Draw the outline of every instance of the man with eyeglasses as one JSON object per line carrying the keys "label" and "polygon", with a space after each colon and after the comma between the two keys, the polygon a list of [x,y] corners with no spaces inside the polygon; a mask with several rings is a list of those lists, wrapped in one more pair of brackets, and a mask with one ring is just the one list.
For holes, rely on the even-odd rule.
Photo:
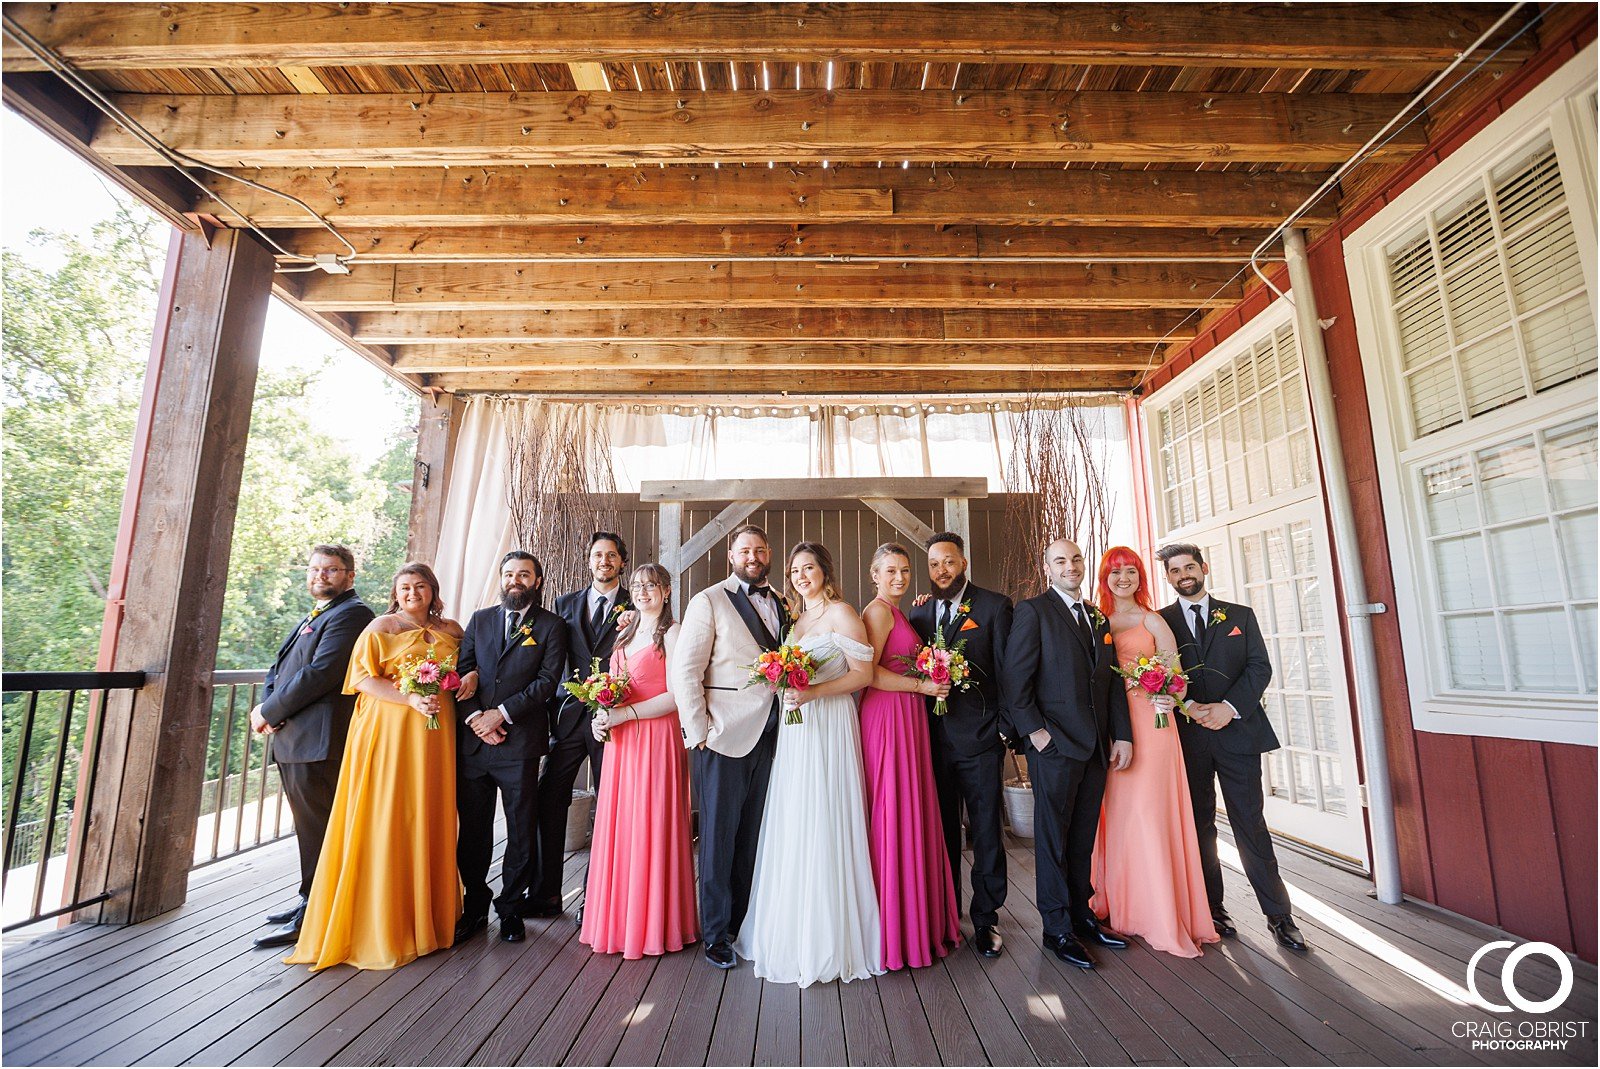
{"label": "man with eyeglasses", "polygon": [[[595,784],[599,785],[604,746],[593,737],[590,712],[582,702],[563,691],[561,703],[552,719],[550,749],[539,778],[538,878],[528,897],[527,916],[552,917],[560,914],[564,907],[561,891],[566,830],[577,773],[587,757]],[[619,533],[599,530],[591,535],[587,564],[593,580],[588,587],[558,596],[554,608],[567,627],[567,678],[587,676],[596,657],[605,670],[613,650],[618,618],[631,607],[628,589],[620,582],[629,558],[626,543]]]}
{"label": "man with eyeglasses", "polygon": [[341,544],[319,544],[313,548],[306,571],[306,588],[315,602],[285,639],[265,679],[263,700],[250,712],[253,731],[267,735],[293,818],[300,856],[301,880],[297,904],[267,916],[265,922],[279,926],[253,940],[258,947],[269,948],[295,944],[330,816],[355,696],[342,691],[354,645],[375,614],[354,592],[355,560],[352,551]]}

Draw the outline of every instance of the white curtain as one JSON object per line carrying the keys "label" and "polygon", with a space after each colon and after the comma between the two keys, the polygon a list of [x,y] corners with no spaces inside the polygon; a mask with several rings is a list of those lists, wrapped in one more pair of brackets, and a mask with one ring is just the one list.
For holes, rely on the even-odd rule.
{"label": "white curtain", "polygon": [[[1007,487],[1007,470],[1013,447],[1016,402],[909,405],[815,405],[784,408],[748,405],[605,405],[617,490],[634,494],[642,481],[667,479],[881,477],[983,477],[992,492],[1031,491],[1031,486]],[[506,492],[507,437],[504,412],[514,399],[478,395],[469,399],[450,472],[437,567],[447,607],[458,618],[497,599],[495,564],[514,538]],[[1112,543],[1135,544],[1130,448],[1122,405],[1110,402],[1085,409],[1104,477],[1115,490]]]}

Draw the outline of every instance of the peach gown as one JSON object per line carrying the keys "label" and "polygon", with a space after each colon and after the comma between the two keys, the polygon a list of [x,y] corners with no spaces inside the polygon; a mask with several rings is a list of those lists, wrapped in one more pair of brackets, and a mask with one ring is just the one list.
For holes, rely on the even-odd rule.
{"label": "peach gown", "polygon": [[357,641],[343,691],[357,696],[327,831],[297,944],[287,963],[311,965],[314,971],[342,963],[363,969],[392,969],[453,943],[453,928],[462,911],[463,892],[456,865],[457,816],[455,802],[455,713],[453,696],[442,692],[438,730],[428,730],[425,718],[409,706],[379,700],[356,690],[356,684],[369,676],[395,678],[400,660],[425,653],[431,645],[438,657],[456,654],[458,640],[439,630],[415,629],[391,635],[368,631]]}
{"label": "peach gown", "polygon": [[[1219,941],[1210,915],[1184,761],[1174,711],[1165,728],[1155,728],[1155,708],[1144,691],[1129,692],[1134,758],[1127,770],[1109,772],[1092,863],[1093,910],[1118,932],[1142,937],[1151,947],[1177,956],[1199,957],[1202,945]],[[1127,665],[1157,649],[1154,635],[1142,624],[1113,636],[1119,664]]]}

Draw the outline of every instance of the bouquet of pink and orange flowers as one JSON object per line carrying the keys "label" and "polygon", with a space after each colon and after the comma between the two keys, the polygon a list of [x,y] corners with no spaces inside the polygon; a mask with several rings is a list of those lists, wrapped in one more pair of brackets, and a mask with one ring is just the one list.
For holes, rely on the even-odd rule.
{"label": "bouquet of pink and orange flowers", "polygon": [[[434,647],[430,645],[423,656],[407,658],[398,667],[399,677],[397,686],[402,693],[429,696],[437,695],[442,691],[456,691],[462,682],[456,671],[456,658],[452,655],[441,658],[436,655]],[[439,724],[437,716],[429,715],[426,725],[428,730],[438,730]]]}
{"label": "bouquet of pink and orange flowers", "polygon": [[[1175,698],[1175,708],[1180,713],[1184,712],[1184,697],[1188,688],[1188,677],[1181,671],[1176,653],[1158,652],[1153,654],[1141,656],[1131,664],[1113,668],[1120,676],[1135,683],[1137,687],[1152,696],[1165,694]],[[1155,719],[1155,728],[1160,729],[1168,726],[1168,715],[1158,708]]]}
{"label": "bouquet of pink and orange flowers", "polygon": [[[599,658],[593,658],[590,675],[580,681],[575,680],[562,683],[563,687],[593,712],[600,709],[609,711],[626,703],[630,685],[630,678],[627,672],[615,673],[600,670]],[[610,731],[606,730],[602,741],[610,741]]]}
{"label": "bouquet of pink and orange flowers", "polygon": [[[910,670],[911,677],[919,679],[928,679],[939,685],[949,685],[952,692],[967,689],[971,684],[972,667],[962,652],[966,639],[959,640],[953,647],[948,645],[943,633],[939,631],[932,642],[920,648],[914,658],[899,658]],[[947,698],[938,698],[934,707],[934,714],[941,717],[948,712]]]}
{"label": "bouquet of pink and orange flowers", "polygon": [[[775,694],[791,689],[802,690],[811,685],[812,678],[827,658],[819,659],[792,641],[759,655],[756,662],[746,669],[751,673],[745,687],[764,685]],[[786,710],[785,724],[801,724],[802,716],[798,707]]]}

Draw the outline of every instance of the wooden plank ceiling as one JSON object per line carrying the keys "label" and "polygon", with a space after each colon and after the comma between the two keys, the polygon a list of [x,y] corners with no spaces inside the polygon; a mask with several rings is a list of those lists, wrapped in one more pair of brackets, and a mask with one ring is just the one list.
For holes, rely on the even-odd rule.
{"label": "wooden plank ceiling", "polygon": [[[451,390],[630,396],[958,395],[1132,388],[1170,345],[1191,337],[1206,314],[1244,295],[1249,251],[1509,7],[1503,4],[708,4],[8,3],[4,100],[182,226],[262,227],[294,267],[298,257],[343,256],[350,273],[280,273],[277,293],[413,387]],[[1495,37],[1502,48],[1450,107],[1535,52],[1541,9],[1530,4]],[[149,137],[102,115],[18,40],[49,48],[131,121],[192,164],[185,179]],[[1415,154],[1445,113],[1436,107],[1382,143],[1360,176],[1376,181]],[[1314,231],[1337,217],[1339,190],[1306,215]]]}

